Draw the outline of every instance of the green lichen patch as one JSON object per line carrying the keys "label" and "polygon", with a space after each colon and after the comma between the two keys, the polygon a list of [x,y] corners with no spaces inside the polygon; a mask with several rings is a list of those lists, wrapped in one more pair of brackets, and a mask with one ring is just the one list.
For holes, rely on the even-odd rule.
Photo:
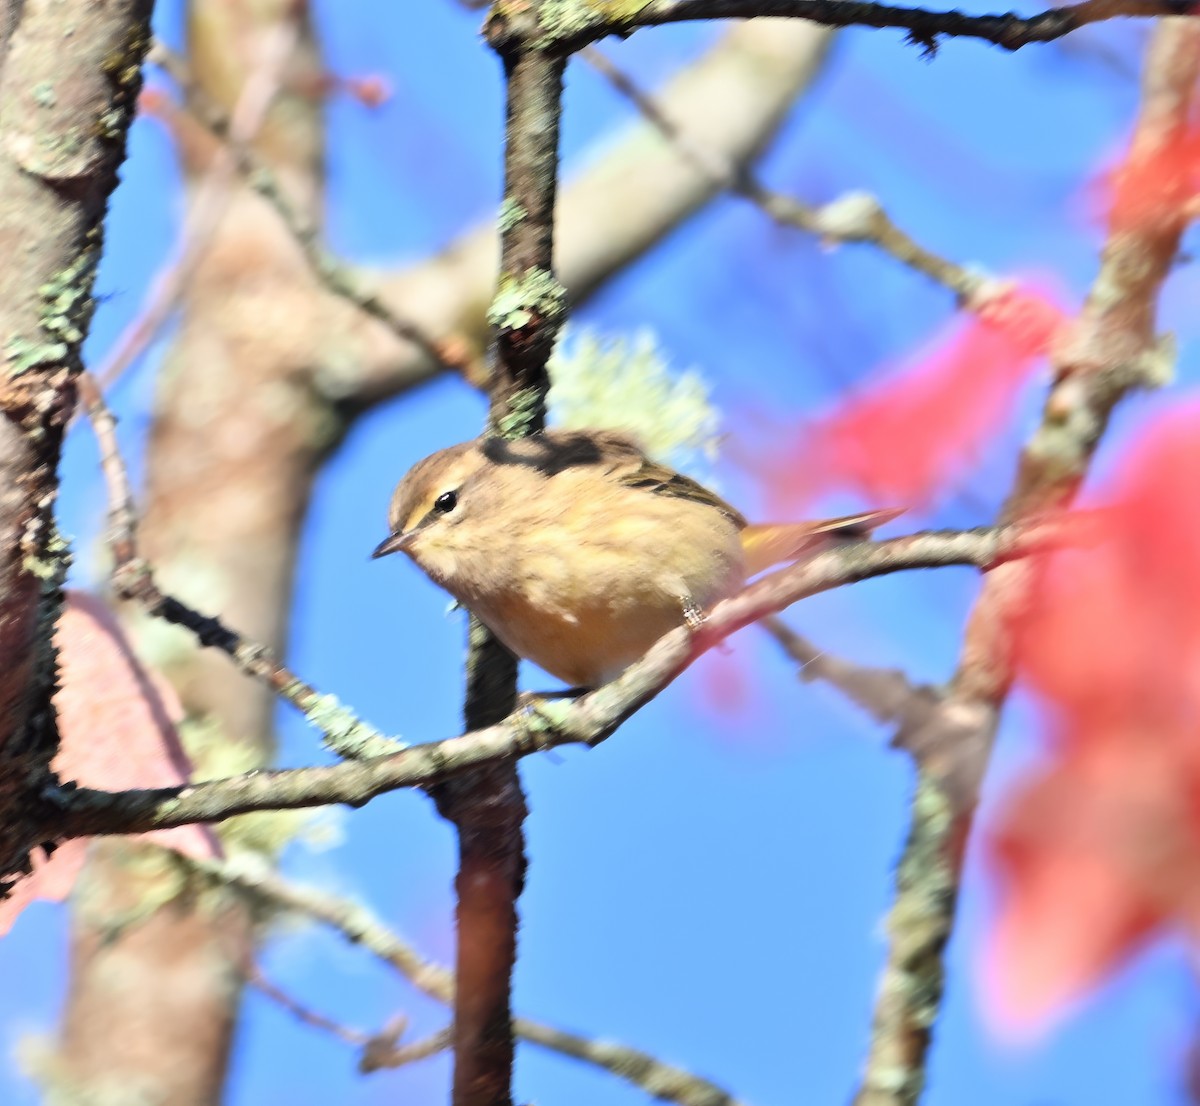
{"label": "green lichen patch", "polygon": [[527,217],[528,212],[520,203],[511,197],[507,197],[503,202],[497,215],[497,225],[500,233],[508,233]]}
{"label": "green lichen patch", "polygon": [[544,411],[544,401],[540,389],[531,387],[517,390],[508,400],[506,413],[497,419],[496,429],[500,436],[511,440],[527,436],[537,429]]}
{"label": "green lichen patch", "polygon": [[564,315],[566,308],[566,291],[550,272],[539,268],[529,269],[520,279],[508,274],[502,274],[496,295],[488,312],[488,322],[494,328],[511,331],[528,327],[536,318],[555,325]]}
{"label": "green lichen patch", "polygon": [[42,304],[39,317],[39,334],[35,336],[13,334],[4,345],[4,358],[8,363],[10,376],[17,376],[37,368],[59,365],[68,360],[82,341],[94,304],[91,294],[94,275],[99,258],[100,234],[95,230],[88,234],[71,263],[38,288]]}
{"label": "green lichen patch", "polygon": [[388,737],[360,719],[333,695],[323,695],[315,698],[305,709],[306,719],[322,733],[326,745],[340,756],[356,759],[362,759],[396,753],[406,747],[404,743]]}

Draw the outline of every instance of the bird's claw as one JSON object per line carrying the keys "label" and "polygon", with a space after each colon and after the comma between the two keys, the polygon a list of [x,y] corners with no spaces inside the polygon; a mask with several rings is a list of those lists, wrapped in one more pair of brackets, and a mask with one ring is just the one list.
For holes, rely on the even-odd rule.
{"label": "bird's claw", "polygon": [[704,626],[707,620],[707,615],[695,602],[689,595],[682,599],[682,607],[685,624],[694,633],[700,631]]}

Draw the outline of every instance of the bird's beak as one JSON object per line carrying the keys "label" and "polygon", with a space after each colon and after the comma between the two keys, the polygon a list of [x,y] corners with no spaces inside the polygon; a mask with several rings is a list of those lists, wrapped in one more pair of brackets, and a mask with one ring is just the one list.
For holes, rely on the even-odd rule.
{"label": "bird's beak", "polygon": [[382,541],[373,551],[371,555],[372,559],[376,559],[400,551],[406,551],[411,542],[414,532],[410,531],[406,533],[394,533]]}

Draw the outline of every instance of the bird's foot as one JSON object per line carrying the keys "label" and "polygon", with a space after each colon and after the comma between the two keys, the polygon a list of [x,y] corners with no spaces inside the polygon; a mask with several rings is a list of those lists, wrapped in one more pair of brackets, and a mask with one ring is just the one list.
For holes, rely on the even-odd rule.
{"label": "bird's foot", "polygon": [[699,632],[704,626],[707,620],[707,615],[695,602],[690,596],[684,596],[681,601],[684,620],[688,628],[693,634]]}

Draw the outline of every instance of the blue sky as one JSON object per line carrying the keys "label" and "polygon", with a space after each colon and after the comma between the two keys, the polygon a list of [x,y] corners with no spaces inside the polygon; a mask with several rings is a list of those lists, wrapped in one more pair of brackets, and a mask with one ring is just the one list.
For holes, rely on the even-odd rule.
{"label": "blue sky", "polygon": [[[894,862],[904,837],[910,769],[882,732],[825,689],[800,683],[760,634],[747,630],[732,643],[752,699],[740,712],[717,711],[702,692],[707,666],[683,678],[600,748],[526,760],[530,870],[514,999],[519,1012],[589,1034],[623,1041],[710,1076],[750,1103],[845,1102],[856,1083],[866,1043]],[[1050,273],[1077,303],[1094,272],[1100,232],[1084,201],[1084,184],[1125,135],[1136,105],[1136,83],[1105,58],[1135,59],[1145,27],[1130,22],[1090,31],[1075,42],[1009,54],[971,42],[948,42],[931,62],[889,31],[843,33],[825,76],[793,114],[763,169],[769,183],[814,202],[866,187],[925,245],[999,273]],[[579,321],[616,336],[649,327],[677,366],[703,371],[735,441],[746,406],[798,417],[820,408],[869,371],[900,358],[951,317],[950,296],[864,247],[828,252],[732,198],[719,201],[580,311]],[[462,383],[445,380],[366,416],[320,479],[302,550],[291,652],[296,669],[380,726],[417,741],[458,730],[462,625],[439,592],[406,563],[365,559],[382,535],[390,487],[416,458],[478,432],[484,405]],[[342,99],[330,104],[329,237],[352,260],[386,263],[420,256],[490,210],[499,196],[500,68],[474,33],[480,19],[445,0],[345,5],[316,5],[332,70],[386,75],[395,95],[379,112]],[[1200,1013],[1185,954],[1170,944],[1152,950],[1045,1038],[1018,1050],[994,1041],[981,1015],[974,967],[993,889],[973,853],[931,1070],[930,1105],[1180,1103],[1182,1062]],[[292,849],[287,872],[364,900],[431,957],[451,958],[453,840],[423,796],[401,792],[332,819],[343,840],[337,849]],[[971,572],[951,570],[880,581],[805,602],[791,619],[822,646],[935,683],[949,676],[975,583]],[[360,1079],[348,1050],[250,994],[228,1096],[231,1105],[444,1101],[447,1059]],[[90,356],[98,360],[130,313],[172,233],[178,206],[168,142],[153,124],[139,123],[113,217]],[[312,928],[289,928],[270,943],[263,963],[271,978],[317,1009],[369,1030],[404,1010],[421,1031],[442,1025],[444,1013],[361,953]],[[0,943],[0,1100],[19,1106],[36,1101],[12,1054],[19,1038],[52,1028],[65,981],[65,911],[39,904]],[[523,1046],[515,1087],[521,1101],[631,1104],[648,1100],[608,1075]],[[984,523],[1010,481],[1016,448],[1037,412],[1037,389],[964,483],[970,491],[910,525]],[[80,542],[79,582],[87,584],[104,497],[86,427],[75,430],[63,468],[62,520]],[[1168,396],[1132,401],[1118,416],[1104,466],[1147,411],[1196,385],[1196,272],[1183,266],[1165,294],[1163,327],[1181,338],[1180,381]],[[578,61],[569,70],[563,145],[565,171],[627,116],[626,105]],[[713,39],[713,25],[650,30],[604,48],[648,85],[656,83]],[[1007,718],[984,812],[1036,746],[1037,712],[1018,695]],[[116,389],[123,445],[136,464],[148,418],[157,350]],[[315,736],[281,712],[281,760],[298,765],[319,757]],[[726,493],[753,516],[765,497],[747,473],[727,463],[718,469]],[[160,4],[162,33],[178,36],[178,11]]]}

